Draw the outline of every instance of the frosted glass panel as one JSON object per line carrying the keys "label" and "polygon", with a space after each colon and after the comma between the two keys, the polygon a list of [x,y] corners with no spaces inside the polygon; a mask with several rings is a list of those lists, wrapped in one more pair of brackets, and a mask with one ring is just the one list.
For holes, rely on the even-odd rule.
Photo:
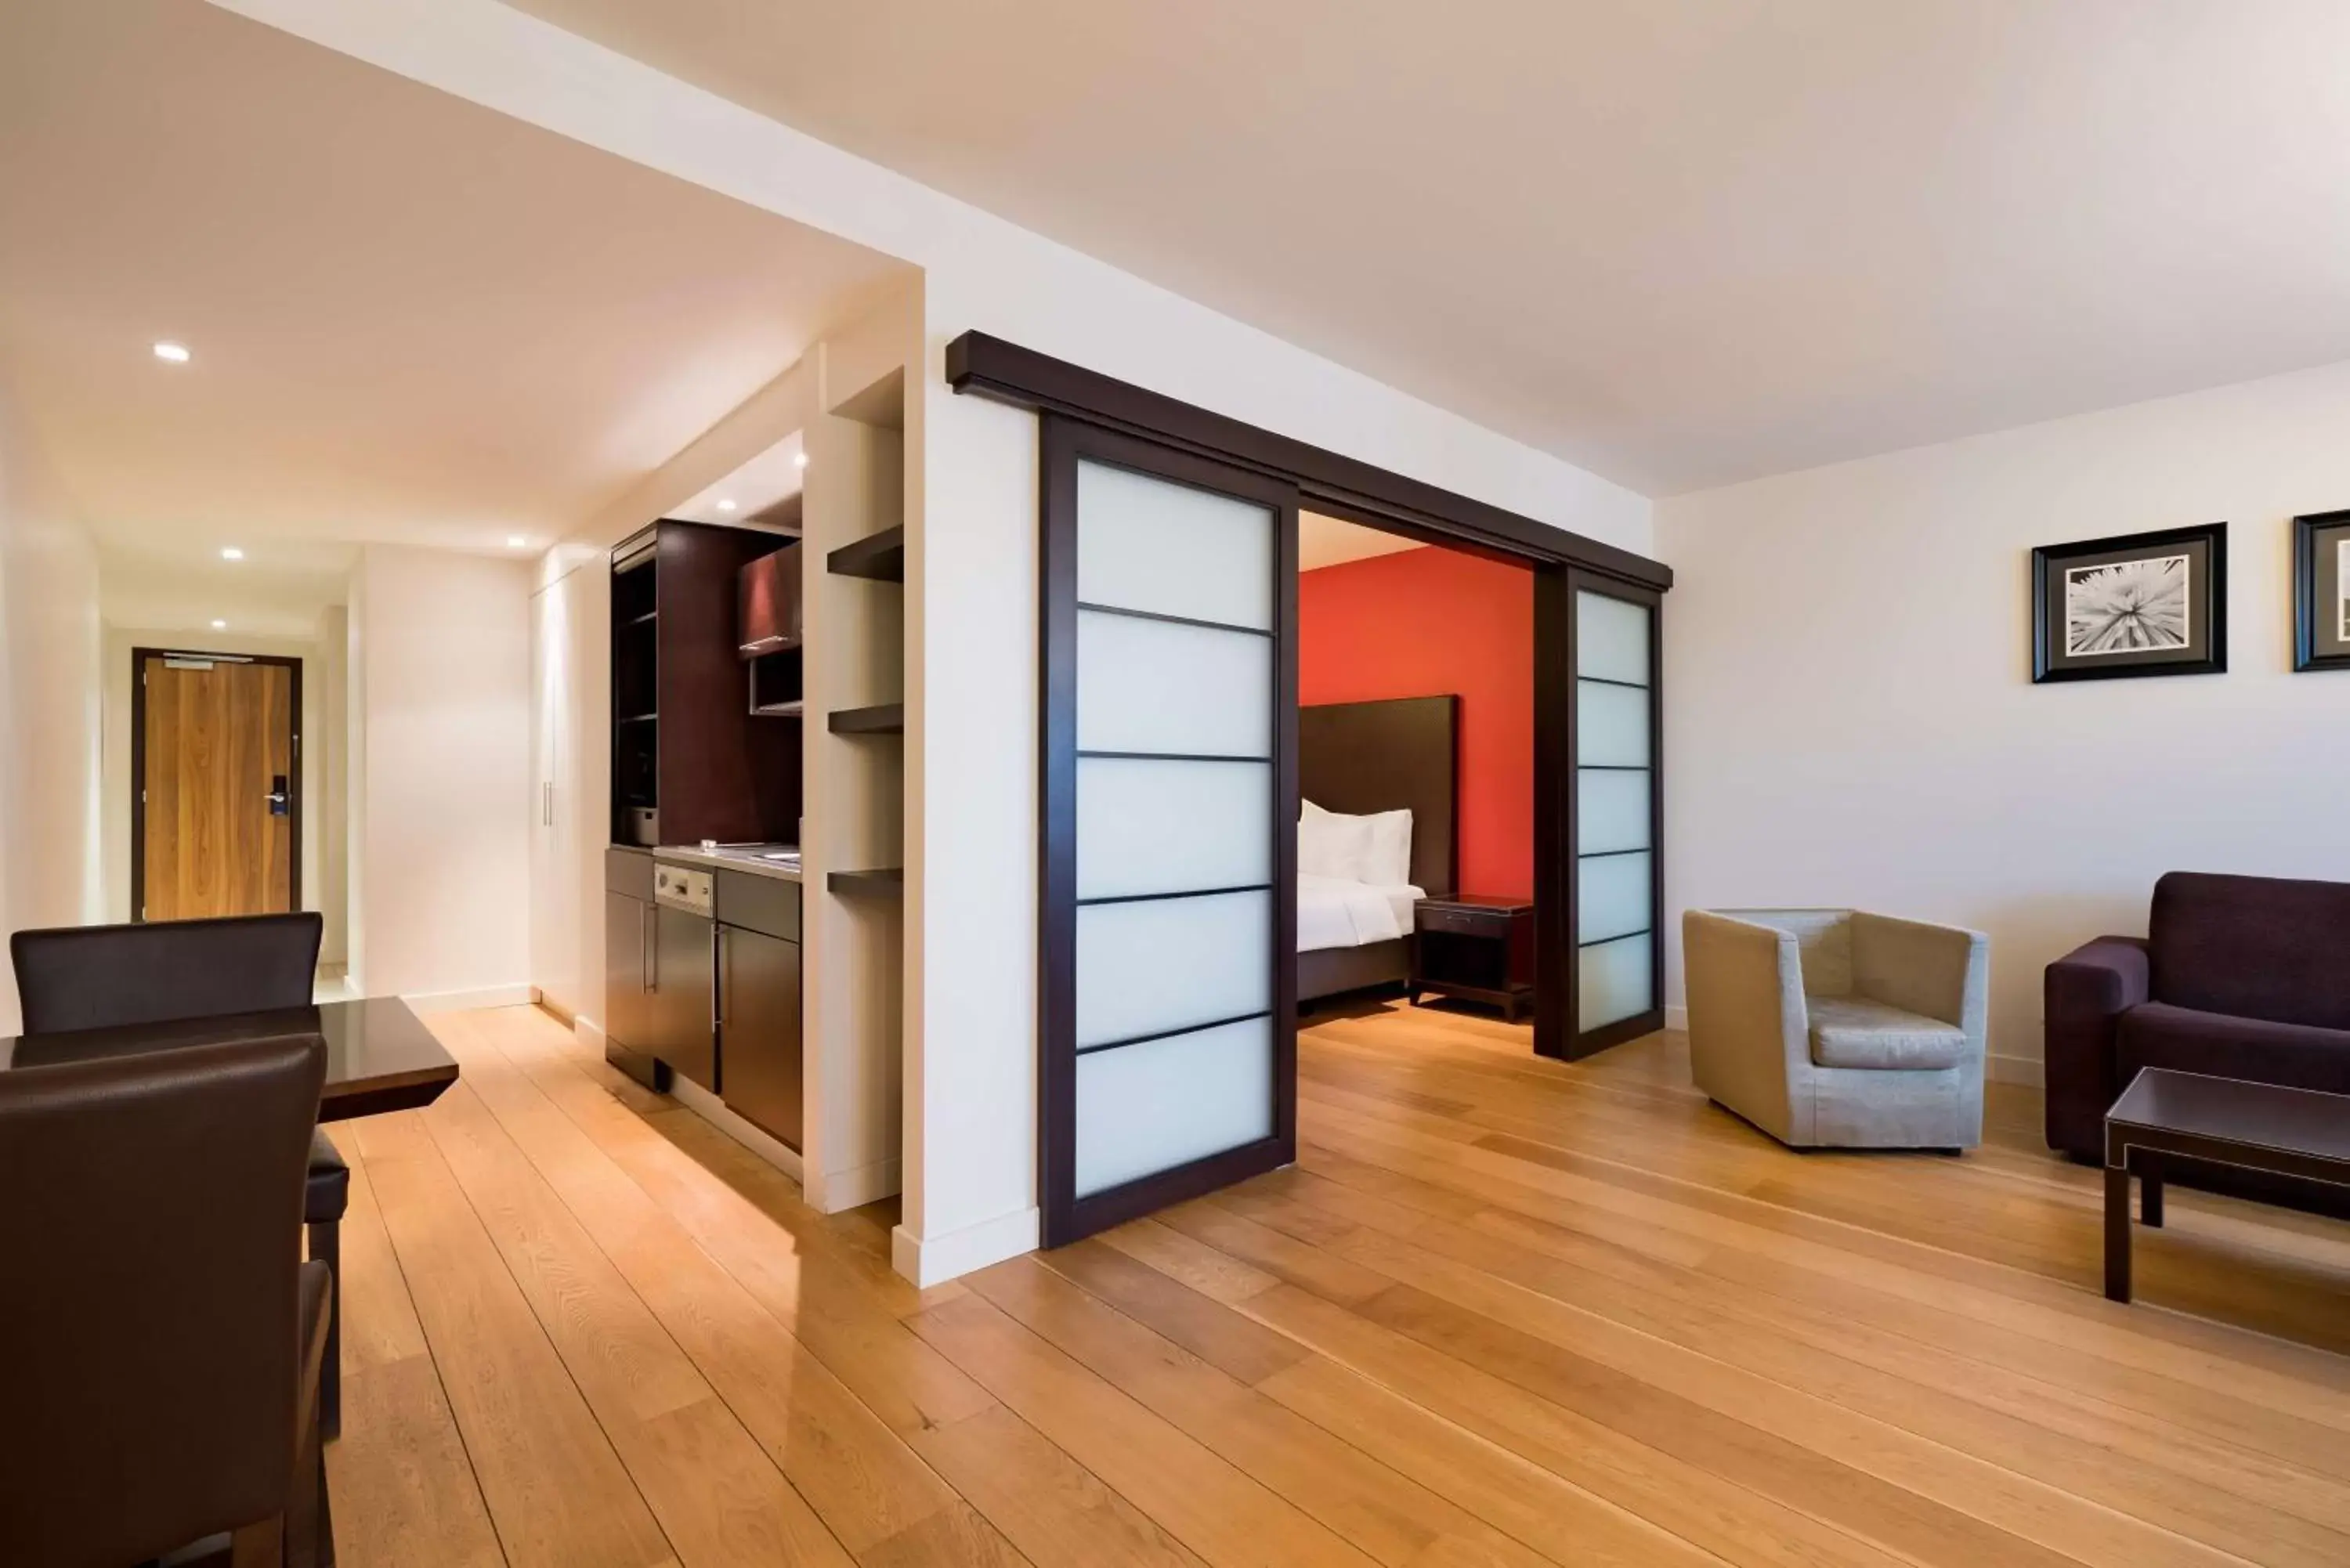
{"label": "frosted glass panel", "polygon": [[1644,933],[1578,950],[1578,1032],[1585,1032],[1648,1011],[1653,1005],[1652,939]]}
{"label": "frosted glass panel", "polygon": [[1081,1048],[1270,1010],[1272,1003],[1272,895],[1270,891],[1082,907],[1076,910],[1076,1042]]}
{"label": "frosted glass panel", "polygon": [[1086,898],[1265,885],[1272,880],[1271,767],[1269,763],[1080,758],[1077,763],[1077,897]]}
{"label": "frosted glass panel", "polygon": [[1263,505],[1082,460],[1077,468],[1077,597],[1079,601],[1265,629],[1273,626],[1274,512]]}
{"label": "frosted glass panel", "polygon": [[1576,939],[1579,946],[1648,929],[1651,924],[1651,854],[1641,853],[1579,859],[1576,864],[1578,915]]}
{"label": "frosted glass panel", "polygon": [[1576,762],[1583,766],[1646,766],[1649,765],[1649,691],[1578,680],[1576,693]]}
{"label": "frosted glass panel", "polygon": [[1269,637],[1082,611],[1078,615],[1077,746],[1082,750],[1267,757],[1271,753],[1274,641]]}
{"label": "frosted glass panel", "polygon": [[1649,607],[1582,590],[1577,595],[1577,673],[1581,676],[1646,686],[1649,681],[1649,624],[1651,613]]}
{"label": "frosted glass panel", "polygon": [[1271,1021],[1256,1019],[1215,1029],[1077,1056],[1075,1070],[1075,1192],[1080,1198],[1272,1136],[1274,1129],[1273,1044]]}
{"label": "frosted glass panel", "polygon": [[1651,774],[1646,772],[1582,769],[1577,773],[1577,853],[1588,855],[1651,847]]}

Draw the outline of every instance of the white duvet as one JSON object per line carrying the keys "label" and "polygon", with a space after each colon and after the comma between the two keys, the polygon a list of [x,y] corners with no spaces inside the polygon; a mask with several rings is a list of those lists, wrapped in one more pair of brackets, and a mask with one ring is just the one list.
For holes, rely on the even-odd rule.
{"label": "white duvet", "polygon": [[1381,886],[1323,876],[1300,874],[1297,904],[1297,948],[1300,952],[1333,948],[1351,947],[1407,937],[1413,928],[1413,904],[1424,895],[1421,888],[1407,885]]}

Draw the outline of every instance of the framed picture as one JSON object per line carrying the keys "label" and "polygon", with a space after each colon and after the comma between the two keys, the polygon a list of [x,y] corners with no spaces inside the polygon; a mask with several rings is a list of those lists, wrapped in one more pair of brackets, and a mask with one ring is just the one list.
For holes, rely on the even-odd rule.
{"label": "framed picture", "polygon": [[2294,519],[2295,670],[2350,669],[2350,510],[2299,516]]}
{"label": "framed picture", "polygon": [[2044,546],[2033,551],[2033,678],[2035,682],[2224,672],[2226,666],[2226,523]]}

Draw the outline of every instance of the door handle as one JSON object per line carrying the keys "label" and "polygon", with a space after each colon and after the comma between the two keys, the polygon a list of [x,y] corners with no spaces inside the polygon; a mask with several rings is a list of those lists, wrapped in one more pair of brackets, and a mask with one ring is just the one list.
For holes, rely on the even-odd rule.
{"label": "door handle", "polygon": [[265,796],[269,813],[272,816],[285,816],[288,815],[289,805],[288,777],[284,774],[276,774],[273,776],[271,789]]}

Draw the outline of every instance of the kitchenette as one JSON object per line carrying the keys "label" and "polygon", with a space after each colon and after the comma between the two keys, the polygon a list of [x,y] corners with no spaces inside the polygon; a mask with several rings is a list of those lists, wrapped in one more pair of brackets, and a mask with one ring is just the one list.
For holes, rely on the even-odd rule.
{"label": "kitchenette", "polygon": [[[804,1184],[815,1207],[846,1208],[897,1190],[899,869],[894,864],[900,804],[902,532],[890,524],[899,491],[885,479],[901,460],[895,431],[838,417],[819,421],[809,441],[838,454],[824,480],[736,522],[666,516],[618,545],[609,556],[610,816],[603,874],[603,1044],[608,1062],[650,1090],[674,1097]],[[813,889],[802,844],[812,834],[827,873]],[[828,1145],[830,1170],[809,1167],[812,1142]],[[827,551],[808,524],[846,542]],[[826,957],[838,976],[821,998]]]}

